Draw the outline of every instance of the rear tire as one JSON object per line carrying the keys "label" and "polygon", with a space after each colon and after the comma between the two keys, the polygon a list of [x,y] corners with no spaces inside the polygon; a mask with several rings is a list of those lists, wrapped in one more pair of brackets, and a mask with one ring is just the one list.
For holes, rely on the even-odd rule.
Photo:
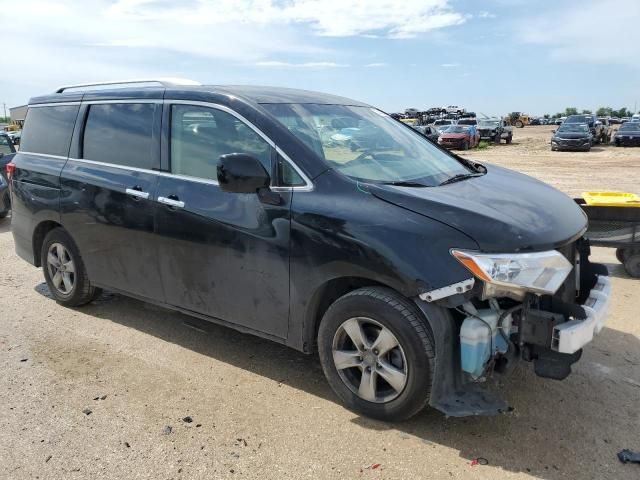
{"label": "rear tire", "polygon": [[616,257],[619,262],[624,264],[626,255],[626,253],[625,249],[621,248],[617,248],[615,252]]}
{"label": "rear tire", "polygon": [[511,144],[512,142],[512,135],[509,135],[506,140],[507,145],[508,144]]}
{"label": "rear tire", "polygon": [[62,228],[55,228],[46,235],[41,250],[41,262],[46,282],[53,297],[60,305],[71,307],[80,306],[89,303],[101,293],[101,289],[91,285],[81,256],[75,243],[69,234]]}
{"label": "rear tire", "polygon": [[635,278],[640,278],[640,253],[633,253],[630,255],[626,256],[624,263],[624,267],[629,275]]}
{"label": "rear tire", "polygon": [[330,386],[346,407],[359,414],[386,421],[397,421],[409,418],[424,408],[430,397],[434,368],[435,347],[432,334],[426,321],[410,301],[392,290],[378,287],[368,287],[353,291],[337,300],[326,312],[321,322],[318,335],[319,355],[323,370]]}

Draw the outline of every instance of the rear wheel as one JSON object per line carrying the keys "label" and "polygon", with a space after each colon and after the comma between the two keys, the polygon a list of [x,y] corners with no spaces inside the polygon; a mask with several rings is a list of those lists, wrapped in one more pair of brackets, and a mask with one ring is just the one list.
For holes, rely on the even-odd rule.
{"label": "rear wheel", "polygon": [[322,320],[318,335],[319,356],[324,372],[331,387],[343,403],[352,410],[363,415],[387,421],[403,420],[417,414],[428,403],[433,376],[434,342],[426,322],[409,300],[389,289],[375,287],[356,290],[338,299],[327,311]]}
{"label": "rear wheel", "polygon": [[46,235],[41,249],[41,264],[43,268],[45,279],[51,293],[57,302],[65,306],[73,307],[83,305],[90,302],[100,293],[100,289],[91,285],[82,259],[76,245],[68,233],[63,228],[55,228]]}
{"label": "rear wheel", "polygon": [[615,252],[616,257],[617,259],[620,263],[624,263],[626,255],[626,253],[625,249],[621,248],[617,248]]}
{"label": "rear wheel", "polygon": [[506,140],[507,145],[508,144],[511,144],[512,142],[512,135],[509,135]]}
{"label": "rear wheel", "polygon": [[515,126],[518,128],[522,128],[524,127],[524,123],[520,120],[519,120],[515,122]]}
{"label": "rear wheel", "polygon": [[494,138],[494,142],[497,144],[499,144],[501,141],[501,134],[499,133],[497,133]]}
{"label": "rear wheel", "polygon": [[635,278],[640,278],[640,253],[635,253],[626,256],[624,263],[624,267],[629,275]]}

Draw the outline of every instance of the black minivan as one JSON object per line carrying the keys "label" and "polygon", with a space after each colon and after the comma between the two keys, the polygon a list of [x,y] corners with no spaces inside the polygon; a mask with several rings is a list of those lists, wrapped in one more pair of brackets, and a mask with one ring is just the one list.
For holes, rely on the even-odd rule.
{"label": "black minivan", "polygon": [[279,342],[307,353],[317,353],[329,383],[342,402],[358,413],[386,420],[409,418],[428,404],[451,416],[497,414],[507,407],[486,381],[519,360],[533,362],[537,375],[563,380],[606,319],[611,288],[604,266],[589,262],[585,215],[570,198],[537,180],[499,167],[466,160],[436,146],[419,133],[374,107],[346,98],[301,90],[251,86],[203,86],[181,80],[76,85],[30,101],[19,152],[7,169],[11,181],[12,229],[18,255],[42,269],[49,288],[56,301],[73,308],[90,302],[104,288]]}

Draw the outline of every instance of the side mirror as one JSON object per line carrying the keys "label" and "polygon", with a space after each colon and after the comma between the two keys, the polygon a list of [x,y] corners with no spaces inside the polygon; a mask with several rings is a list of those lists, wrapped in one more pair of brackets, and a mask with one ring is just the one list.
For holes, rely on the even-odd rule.
{"label": "side mirror", "polygon": [[226,192],[239,193],[255,193],[259,190],[270,185],[270,176],[258,159],[250,155],[239,153],[232,153],[220,156],[217,165],[217,178],[221,189]]}

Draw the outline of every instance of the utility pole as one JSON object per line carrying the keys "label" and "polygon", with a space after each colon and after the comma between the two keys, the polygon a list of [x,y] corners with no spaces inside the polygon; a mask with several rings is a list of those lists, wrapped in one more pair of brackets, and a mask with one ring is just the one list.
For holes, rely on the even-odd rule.
{"label": "utility pole", "polygon": [[4,118],[5,119],[7,118],[6,111],[6,103],[3,102]]}

